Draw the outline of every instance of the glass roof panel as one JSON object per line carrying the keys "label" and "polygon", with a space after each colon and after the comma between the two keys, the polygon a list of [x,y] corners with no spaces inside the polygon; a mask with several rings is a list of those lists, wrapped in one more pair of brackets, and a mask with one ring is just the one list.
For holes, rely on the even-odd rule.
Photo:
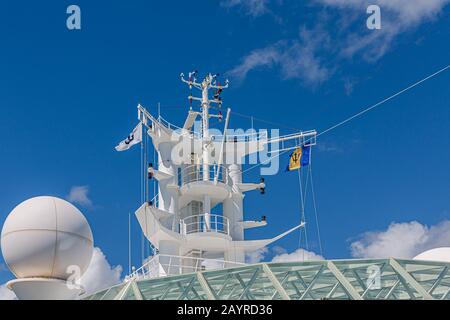
{"label": "glass roof panel", "polygon": [[[429,297],[436,299],[450,299],[450,263],[387,259],[359,259],[356,260],[314,261],[302,262],[274,263],[260,264],[249,265],[241,267],[201,272],[207,283],[209,294],[223,300],[234,299],[244,300],[263,299],[281,299],[286,293],[292,300],[349,299],[361,297],[363,299],[423,299]],[[199,281],[196,273],[192,273],[152,279],[134,279],[144,299],[173,300],[181,299],[196,300],[209,299],[207,294]],[[85,297],[85,299],[114,299],[125,285],[121,284]],[[131,286],[124,295],[123,299],[137,299]],[[275,288],[279,284],[284,289],[279,291]]]}

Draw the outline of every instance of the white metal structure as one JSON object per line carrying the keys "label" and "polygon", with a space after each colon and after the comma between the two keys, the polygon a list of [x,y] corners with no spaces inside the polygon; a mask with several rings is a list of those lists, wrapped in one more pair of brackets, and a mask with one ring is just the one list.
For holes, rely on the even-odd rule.
{"label": "white metal structure", "polygon": [[441,247],[437,248],[431,249],[421,253],[412,259],[414,260],[435,261],[450,262],[450,247]]}
{"label": "white metal structure", "polygon": [[9,282],[7,286],[14,291],[19,299],[75,299],[83,289],[75,284],[68,285],[67,279],[72,275],[81,276],[88,266],[91,260],[93,249],[93,236],[88,223],[82,213],[67,201],[55,197],[43,196],[29,199],[16,206],[8,216],[4,224],[1,235],[1,249],[5,260],[10,270],[18,278]]}
{"label": "white metal structure", "polygon": [[[193,111],[192,104],[183,127],[177,127],[159,117],[154,117],[142,106],[138,105],[138,118],[144,125],[157,153],[158,159],[158,167],[148,166],[148,176],[158,181],[158,194],[156,198],[143,204],[135,213],[144,234],[160,255],[157,260],[159,275],[166,275],[192,272],[193,265],[208,259],[217,259],[234,264],[241,264],[245,262],[245,253],[264,247],[303,226],[303,223],[273,238],[257,240],[244,240],[244,229],[266,226],[265,218],[258,221],[245,221],[244,216],[244,193],[254,190],[264,190],[265,184],[263,180],[258,183],[244,183],[242,177],[242,157],[265,150],[272,143],[277,143],[277,147],[286,150],[284,143],[288,141],[296,141],[296,147],[302,144],[315,145],[316,131],[301,132],[281,137],[269,137],[267,131],[238,134],[227,134],[230,113],[230,109],[227,110],[223,135],[212,134],[208,121],[213,117],[223,119],[221,114],[211,114],[211,104],[216,104],[219,109],[222,103],[220,93],[229,85],[222,86],[217,83],[217,76],[209,74],[199,84],[193,71],[187,80],[181,74],[181,80],[190,87],[201,91],[201,97],[188,96],[190,101],[200,101],[201,112]],[[192,128],[197,117],[201,117],[201,132],[193,132]],[[216,91],[210,99],[209,92],[212,88]],[[214,207],[219,211],[213,214]]]}

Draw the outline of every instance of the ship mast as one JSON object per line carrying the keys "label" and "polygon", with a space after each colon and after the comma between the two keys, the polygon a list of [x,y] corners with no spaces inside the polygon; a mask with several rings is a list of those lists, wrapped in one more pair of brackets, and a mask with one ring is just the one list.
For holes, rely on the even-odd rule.
{"label": "ship mast", "polygon": [[[158,181],[158,195],[151,201],[143,203],[135,213],[145,236],[159,252],[138,270],[149,276],[159,276],[197,271],[206,266],[206,260],[220,259],[214,262],[215,267],[228,267],[245,263],[245,254],[262,248],[304,226],[304,222],[272,238],[246,241],[244,233],[245,229],[264,227],[267,223],[264,212],[260,220],[246,220],[244,213],[244,194],[256,190],[264,194],[265,186],[264,180],[254,183],[242,181],[242,159],[251,154],[268,151],[268,146],[275,143],[285,149],[284,143],[289,141],[302,144],[315,145],[316,132],[312,130],[283,136],[269,137],[266,130],[241,134],[227,134],[230,110],[227,110],[224,132],[220,135],[214,134],[210,128],[210,118],[222,119],[222,112],[214,113],[210,109],[220,109],[222,104],[221,92],[228,87],[228,80],[222,86],[218,81],[218,75],[209,73],[198,83],[195,71],[189,73],[188,78],[181,74],[181,81],[187,84],[190,90],[194,88],[201,92],[200,96],[189,95],[190,107],[184,126],[179,128],[160,117],[155,117],[142,106],[138,105],[138,118],[147,129],[158,156],[158,167],[148,166],[148,177]],[[201,135],[191,129],[197,117],[201,117]],[[200,102],[200,111],[193,110],[192,101]],[[184,141],[188,145],[187,150],[183,149]],[[216,213],[211,212],[213,208],[217,209]],[[215,92],[210,95],[210,89]]]}
{"label": "ship mast", "polygon": [[[189,79],[185,80],[183,72],[180,76],[181,80],[188,85],[191,90],[193,87],[201,90],[201,98],[189,96],[190,101],[196,100],[201,102],[202,132],[202,155],[203,179],[205,181],[209,181],[209,175],[211,163],[210,155],[211,153],[211,138],[209,134],[209,121],[210,117],[216,117],[221,118],[221,114],[215,115],[211,115],[209,111],[210,107],[210,103],[216,103],[221,108],[222,101],[220,95],[223,89],[228,88],[229,83],[228,79],[223,87],[219,84],[218,84],[216,79],[220,74],[207,74],[201,83],[198,83],[195,77],[197,71],[189,72]],[[210,226],[210,222],[211,200],[209,196],[205,194],[203,201],[203,206],[205,217],[205,223],[208,229]],[[216,89],[216,93],[213,100],[209,99],[209,89]]]}

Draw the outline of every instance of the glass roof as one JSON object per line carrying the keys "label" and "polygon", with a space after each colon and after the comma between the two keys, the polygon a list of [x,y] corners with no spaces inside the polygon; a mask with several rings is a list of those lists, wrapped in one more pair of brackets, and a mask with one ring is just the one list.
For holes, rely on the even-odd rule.
{"label": "glass roof", "polygon": [[239,267],[177,275],[151,279],[132,278],[123,283],[84,297],[88,300],[200,300],[214,299],[227,300],[231,299],[248,300],[296,300],[353,299],[357,300],[366,299],[402,299],[450,300],[450,263],[394,259],[352,260],[336,260],[278,263],[262,263]]}

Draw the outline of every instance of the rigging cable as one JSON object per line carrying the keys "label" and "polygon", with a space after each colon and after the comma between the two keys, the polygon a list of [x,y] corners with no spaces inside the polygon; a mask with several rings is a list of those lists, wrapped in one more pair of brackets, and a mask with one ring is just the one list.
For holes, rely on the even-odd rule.
{"label": "rigging cable", "polygon": [[361,111],[342,121],[336,124],[321,132],[317,135],[317,137],[330,131],[356,118],[375,108],[396,97],[407,91],[434,77],[450,68],[450,65],[447,65],[447,66],[426,77],[421,80],[420,80],[398,92],[369,107]]}
{"label": "rigging cable", "polygon": [[[145,200],[147,206],[150,200],[149,195],[149,187],[150,189],[148,174],[149,165],[148,142],[148,135],[146,131],[147,130],[144,130],[145,140],[145,160],[146,158],[145,166],[145,170],[144,177],[146,185],[146,191]],[[150,249],[149,245],[149,241],[147,241],[144,237],[144,259],[146,259],[149,255]]]}
{"label": "rigging cable", "polygon": [[[300,223],[303,223],[304,221],[304,212],[303,191],[301,177],[300,172],[300,168],[296,171],[298,171],[298,181],[300,196],[300,201],[301,219]],[[301,242],[302,228],[300,228],[300,233],[298,247],[302,246],[301,245]]]}
{"label": "rigging cable", "polygon": [[[141,185],[140,188],[140,205],[141,203],[141,206],[144,201],[144,155],[144,151],[143,140],[141,140],[140,145],[141,146],[140,151],[140,168],[139,172]],[[141,249],[144,239],[144,235],[145,234],[141,233]],[[141,262],[143,258],[142,248],[141,251]]]}
{"label": "rigging cable", "polygon": [[[244,114],[234,111],[230,111],[230,113],[239,117],[250,119],[250,120],[252,124],[252,128],[253,128],[253,124],[255,120],[261,122],[274,125],[281,128],[285,128],[291,130],[297,131],[301,131],[301,129],[293,127],[283,124],[276,122],[271,121],[260,118],[255,117],[251,115],[248,115]],[[221,108],[214,106],[210,106],[210,108],[218,110],[221,110]]]}
{"label": "rigging cable", "polygon": [[[305,188],[302,201],[302,221],[300,222],[305,222],[305,226],[302,229],[304,229],[305,237],[305,249],[309,251],[309,244],[307,234],[306,217],[305,212],[307,195],[308,191],[308,187],[309,175],[310,171],[308,169],[305,181]],[[301,168],[299,168],[298,171],[299,180],[300,188],[302,188],[303,182]],[[299,248],[301,244],[302,243],[299,243]]]}
{"label": "rigging cable", "polygon": [[128,221],[128,274],[131,274],[131,238],[131,212],[129,212]]}
{"label": "rigging cable", "polygon": [[[154,205],[156,206],[157,201],[156,198],[157,194],[156,192],[157,190],[156,179],[153,179],[153,197]],[[156,253],[156,249],[150,241],[149,240],[149,245],[152,252],[152,255],[153,257]],[[153,165],[156,166],[156,150],[154,146],[153,149]]]}
{"label": "rigging cable", "polygon": [[[318,137],[335,129],[338,127],[343,125],[356,118],[389,101],[410,90],[428,80],[440,74],[449,69],[450,69],[450,65],[448,65],[426,77],[403,89],[380,101],[375,104],[368,107],[363,110],[336,124],[318,133],[317,136]],[[255,168],[267,163],[271,160],[284,154],[290,150],[285,150],[287,151],[280,152],[269,158],[267,160],[253,166],[241,172],[243,173],[247,172]]]}
{"label": "rigging cable", "polygon": [[323,251],[321,238],[320,231],[318,215],[317,210],[316,199],[314,189],[312,171],[312,166],[310,162],[309,172],[310,170],[310,179],[313,206],[315,216],[317,233],[319,244],[320,255],[323,256]]}
{"label": "rigging cable", "polygon": [[[296,171],[298,171],[298,179],[300,192],[301,216],[301,223],[302,223],[306,222],[305,213],[305,205],[307,190],[307,182],[305,185],[305,190],[303,193],[303,187],[301,170],[300,168]],[[302,236],[301,238],[302,231],[304,231],[305,247],[306,250],[309,251],[309,246],[306,227],[306,223],[301,229],[300,227],[300,234],[298,247],[301,247],[301,242]],[[303,251],[303,261],[304,259],[304,253]]]}
{"label": "rigging cable", "polygon": [[258,118],[253,116],[247,115],[233,111],[231,111],[232,114],[245,118],[250,119],[252,122],[252,124],[254,120],[265,123],[274,125],[279,127],[297,131],[301,131],[300,129],[292,127],[276,122],[265,120],[261,118]]}

